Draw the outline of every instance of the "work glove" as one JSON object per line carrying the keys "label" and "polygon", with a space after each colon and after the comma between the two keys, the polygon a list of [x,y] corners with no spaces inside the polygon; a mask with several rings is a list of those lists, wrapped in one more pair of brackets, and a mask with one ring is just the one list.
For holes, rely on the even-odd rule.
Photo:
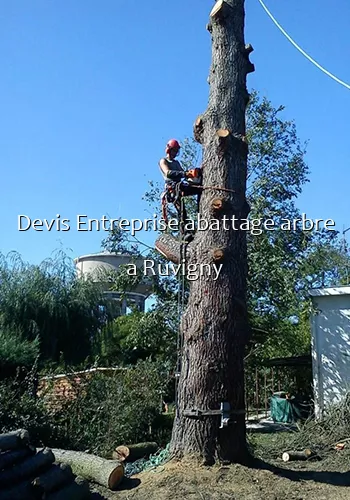
{"label": "work glove", "polygon": [[174,181],[181,181],[185,176],[185,172],[177,171],[173,170],[169,170],[167,173],[167,178]]}

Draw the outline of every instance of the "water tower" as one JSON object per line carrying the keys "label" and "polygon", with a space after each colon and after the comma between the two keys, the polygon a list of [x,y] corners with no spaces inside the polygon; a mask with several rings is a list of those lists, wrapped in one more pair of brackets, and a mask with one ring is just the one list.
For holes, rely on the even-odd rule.
{"label": "water tower", "polygon": [[125,298],[123,299],[120,292],[111,290],[112,284],[107,278],[108,274],[118,271],[119,266],[127,264],[134,263],[142,269],[144,259],[139,257],[134,261],[131,255],[119,253],[101,252],[103,253],[90,254],[78,257],[74,259],[75,266],[80,277],[89,276],[95,281],[103,285],[105,297],[115,300],[119,305],[119,315],[126,315],[127,303],[133,303],[140,311],[145,312],[145,301],[151,292],[151,288],[150,284],[144,283],[139,284],[134,290],[124,293]]}

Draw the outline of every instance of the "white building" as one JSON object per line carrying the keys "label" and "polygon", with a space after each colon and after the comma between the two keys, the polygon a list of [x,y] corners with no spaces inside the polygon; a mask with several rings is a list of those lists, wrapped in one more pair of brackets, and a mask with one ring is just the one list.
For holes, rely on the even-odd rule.
{"label": "white building", "polygon": [[321,417],[325,409],[333,403],[339,402],[350,389],[350,286],[319,289],[310,291],[314,307],[314,311],[311,317],[312,331],[312,352],[313,374],[315,409],[316,418]]}
{"label": "white building", "polygon": [[[111,282],[107,277],[117,271],[120,265],[131,263],[132,256],[126,254],[105,252],[85,255],[74,259],[74,261],[79,277],[89,276],[95,281],[103,284],[106,296],[119,302],[119,314],[126,314],[127,302],[131,302],[137,306],[140,311],[145,311],[145,302],[151,291],[151,287],[144,283],[139,285],[133,290],[125,294],[127,300],[123,300],[120,293],[111,289]],[[135,264],[142,269],[143,263],[143,258],[137,258]]]}

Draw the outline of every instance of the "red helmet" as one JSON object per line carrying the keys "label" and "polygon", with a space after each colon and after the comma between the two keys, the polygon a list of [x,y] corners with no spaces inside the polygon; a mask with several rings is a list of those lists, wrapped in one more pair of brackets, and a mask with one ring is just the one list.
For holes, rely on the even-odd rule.
{"label": "red helmet", "polygon": [[166,146],[166,151],[167,153],[171,150],[173,149],[178,150],[180,149],[180,145],[178,141],[174,139],[170,139],[172,140],[169,140]]}

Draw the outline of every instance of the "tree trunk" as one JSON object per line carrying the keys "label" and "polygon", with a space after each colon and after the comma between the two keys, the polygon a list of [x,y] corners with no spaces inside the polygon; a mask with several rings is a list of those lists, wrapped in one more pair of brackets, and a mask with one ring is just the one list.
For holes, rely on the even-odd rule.
{"label": "tree trunk", "polygon": [[[225,462],[243,462],[247,457],[244,408],[244,369],[243,365],[244,349],[248,339],[248,326],[246,300],[247,255],[245,230],[233,230],[240,226],[239,220],[248,217],[249,207],[246,201],[246,177],[248,148],[245,135],[245,112],[249,97],[246,86],[246,75],[254,70],[248,56],[252,48],[244,45],[244,0],[219,0],[212,10],[207,28],[212,37],[212,61],[209,80],[210,92],[208,108],[195,122],[194,133],[196,140],[203,145],[203,188],[199,211],[201,219],[209,221],[218,220],[221,228],[210,227],[206,230],[197,230],[194,240],[187,247],[187,264],[208,264],[212,267],[223,264],[218,280],[204,272],[197,280],[190,281],[189,301],[181,322],[181,331],[183,339],[182,365],[178,389],[177,409],[171,443],[171,450],[174,455],[196,454],[204,458],[204,463],[211,464],[217,460]],[[222,402],[230,405],[230,424],[220,429],[220,415],[185,416],[188,410],[219,410]],[[166,241],[164,237],[161,242],[163,255],[166,255]],[[174,255],[174,245],[169,250],[169,254]],[[232,216],[237,220],[232,228]]]}
{"label": "tree trunk", "polygon": [[100,457],[82,452],[73,451],[69,450],[53,449],[53,452],[57,463],[65,463],[71,466],[72,470],[75,475],[84,477],[86,479],[97,483],[112,490],[116,489],[124,477],[124,467],[123,463],[116,460],[107,460]]}

